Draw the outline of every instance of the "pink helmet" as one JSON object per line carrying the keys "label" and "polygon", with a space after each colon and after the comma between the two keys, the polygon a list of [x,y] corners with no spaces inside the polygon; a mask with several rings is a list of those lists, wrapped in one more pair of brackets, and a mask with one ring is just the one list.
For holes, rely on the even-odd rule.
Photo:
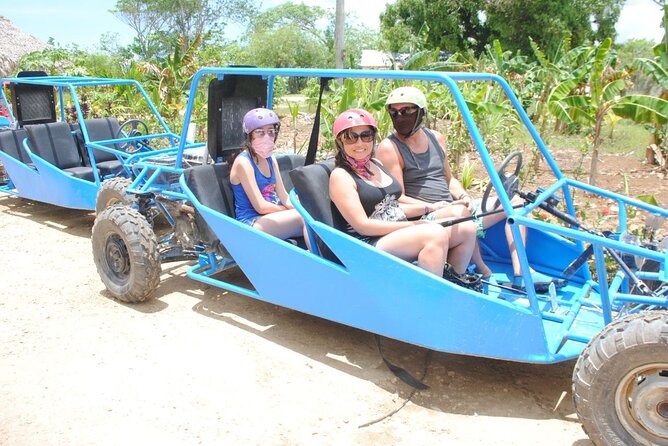
{"label": "pink helmet", "polygon": [[243,119],[243,130],[245,134],[250,134],[253,130],[266,125],[280,125],[280,120],[274,112],[265,108],[255,108],[246,113]]}
{"label": "pink helmet", "polygon": [[333,132],[336,138],[344,130],[357,126],[363,126],[365,125],[373,127],[376,132],[378,129],[377,123],[373,116],[368,112],[362,109],[349,109],[338,115],[334,121]]}

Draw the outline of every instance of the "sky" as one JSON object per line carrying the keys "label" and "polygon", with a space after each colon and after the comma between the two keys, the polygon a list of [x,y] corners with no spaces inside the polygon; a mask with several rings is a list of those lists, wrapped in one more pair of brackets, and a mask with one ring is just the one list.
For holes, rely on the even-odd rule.
{"label": "sky", "polygon": [[[62,46],[75,44],[83,48],[97,48],[104,33],[116,33],[118,44],[123,45],[129,44],[134,36],[134,31],[109,12],[116,5],[116,0],[45,0],[15,1],[3,0],[0,14],[9,19],[15,26],[45,42],[51,37]],[[660,41],[663,35],[660,26],[662,15],[660,7],[651,0],[626,0],[617,25],[618,42],[623,42],[631,38],[643,38],[656,42]],[[356,0],[346,2],[346,12],[353,12],[371,28],[378,29],[379,25],[378,17],[385,8],[387,1],[379,0]],[[323,7],[334,10],[336,0],[302,0],[305,4]],[[262,8],[267,9],[284,2],[283,0],[262,0]],[[226,38],[231,39],[238,37],[234,27],[228,27]],[[297,4],[300,0],[292,0]]]}

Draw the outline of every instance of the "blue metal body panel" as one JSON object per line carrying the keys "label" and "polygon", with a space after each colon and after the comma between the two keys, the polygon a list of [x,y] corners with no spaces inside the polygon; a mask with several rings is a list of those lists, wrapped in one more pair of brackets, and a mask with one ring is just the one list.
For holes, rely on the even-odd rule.
{"label": "blue metal body panel", "polygon": [[61,170],[34,154],[29,153],[35,169],[0,151],[0,159],[15,188],[15,195],[25,198],[69,208],[88,210],[94,210],[97,192],[99,188],[95,183],[74,177]]}

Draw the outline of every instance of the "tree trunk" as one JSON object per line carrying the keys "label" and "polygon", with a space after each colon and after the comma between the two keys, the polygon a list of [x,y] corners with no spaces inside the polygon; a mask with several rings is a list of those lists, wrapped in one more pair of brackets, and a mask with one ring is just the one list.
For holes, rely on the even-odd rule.
{"label": "tree trunk", "polygon": [[598,167],[598,158],[599,148],[601,141],[600,135],[602,126],[603,119],[605,114],[603,112],[597,113],[596,120],[596,124],[594,130],[593,140],[592,155],[590,170],[589,183],[590,185],[594,186],[596,182],[597,171]]}

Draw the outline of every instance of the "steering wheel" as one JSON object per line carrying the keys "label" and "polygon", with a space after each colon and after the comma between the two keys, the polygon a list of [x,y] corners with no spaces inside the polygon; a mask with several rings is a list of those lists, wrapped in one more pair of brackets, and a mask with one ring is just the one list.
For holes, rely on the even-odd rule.
{"label": "steering wheel", "polygon": [[[509,199],[512,199],[519,190],[519,174],[522,164],[522,153],[518,151],[511,153],[506,157],[498,168],[497,173],[502,183],[504,189]],[[497,196],[493,207],[489,208],[488,203],[491,191],[494,187],[491,181],[487,186],[482,199],[481,205],[481,209],[483,213],[497,209],[501,205],[500,201]],[[516,164],[513,173],[509,175],[505,172],[514,160]]]}
{"label": "steering wheel", "polygon": [[[116,133],[115,138],[116,139],[128,137],[135,137],[149,134],[148,126],[143,120],[137,119],[130,119],[121,125]],[[148,144],[148,140],[138,140],[136,141],[131,141],[120,143],[119,149],[129,153],[134,153],[140,150],[144,147],[152,150]],[[144,133],[138,128],[142,127],[143,132]]]}

